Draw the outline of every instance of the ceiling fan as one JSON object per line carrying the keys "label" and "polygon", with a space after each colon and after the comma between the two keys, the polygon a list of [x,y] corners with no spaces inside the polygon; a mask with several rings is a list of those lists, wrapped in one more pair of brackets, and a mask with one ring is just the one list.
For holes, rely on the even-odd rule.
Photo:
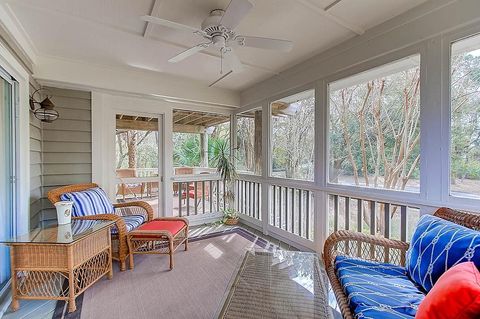
{"label": "ceiling fan", "polygon": [[221,56],[221,67],[220,74],[223,74],[223,59],[225,59],[225,67],[230,71],[227,75],[233,72],[239,72],[243,69],[243,65],[234,51],[233,46],[241,46],[250,47],[288,52],[292,49],[293,42],[286,40],[239,35],[238,36],[234,30],[240,23],[245,16],[249,13],[253,6],[248,0],[232,0],[225,10],[221,9],[215,9],[211,11],[209,15],[201,24],[201,28],[197,28],[153,16],[147,15],[141,17],[144,21],[180,30],[191,32],[199,36],[203,37],[206,41],[184,51],[173,57],[168,60],[171,63],[177,63],[195,54],[212,46],[219,49]]}

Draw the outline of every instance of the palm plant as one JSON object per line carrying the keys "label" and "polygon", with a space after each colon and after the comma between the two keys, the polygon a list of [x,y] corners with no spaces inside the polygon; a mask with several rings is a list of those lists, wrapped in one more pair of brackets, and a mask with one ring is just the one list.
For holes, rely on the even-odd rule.
{"label": "palm plant", "polygon": [[228,139],[216,139],[213,145],[212,159],[216,166],[218,172],[225,186],[225,191],[223,196],[227,207],[228,211],[231,211],[235,197],[233,190],[233,183],[238,175],[236,170],[234,158],[230,151],[230,147]]}

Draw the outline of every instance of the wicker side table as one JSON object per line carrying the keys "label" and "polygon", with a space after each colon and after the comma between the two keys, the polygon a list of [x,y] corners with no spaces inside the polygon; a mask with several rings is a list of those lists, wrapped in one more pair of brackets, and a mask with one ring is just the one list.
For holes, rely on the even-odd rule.
{"label": "wicker side table", "polygon": [[84,221],[80,220],[68,225],[51,225],[38,228],[23,236],[17,237],[4,243],[10,246],[12,281],[12,308],[15,312],[19,307],[19,300],[24,299],[37,300],[41,299],[64,300],[68,303],[68,311],[72,312],[76,310],[75,298],[106,274],[110,280],[113,276],[112,265],[112,258],[110,228],[114,222],[106,221]]}
{"label": "wicker side table", "polygon": [[133,254],[168,254],[170,258],[170,270],[173,269],[174,264],[173,259],[173,253],[180,245],[184,244],[185,252],[188,248],[188,220],[184,218],[169,217],[171,218],[158,218],[144,224],[138,228],[128,233],[127,239],[130,255],[130,269],[134,268]]}

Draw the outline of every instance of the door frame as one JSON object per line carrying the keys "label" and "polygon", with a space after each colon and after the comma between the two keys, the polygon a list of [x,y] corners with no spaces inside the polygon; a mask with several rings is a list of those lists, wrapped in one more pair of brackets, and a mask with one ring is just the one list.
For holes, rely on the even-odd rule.
{"label": "door frame", "polygon": [[116,124],[115,117],[118,113],[137,115],[141,116],[146,115],[159,118],[159,211],[159,217],[166,216],[170,216],[173,214],[172,203],[172,172],[173,162],[172,129],[172,114],[173,110],[170,104],[164,101],[153,99],[142,98],[124,95],[116,95],[99,92],[92,92],[92,181],[98,184],[105,189],[111,200],[115,201],[116,178],[115,165],[115,152],[116,148],[115,137]]}
{"label": "door frame", "polygon": [[[121,114],[125,115],[134,116],[149,117],[158,119],[158,126],[157,131],[159,135],[158,142],[158,157],[157,161],[158,173],[158,180],[159,185],[158,190],[158,205],[159,209],[164,206],[163,203],[165,201],[164,182],[164,175],[165,171],[163,163],[164,159],[162,155],[164,150],[163,136],[164,132],[164,118],[163,114],[154,113],[136,112],[131,109],[127,110],[113,108],[114,113],[113,115],[116,120],[116,114]],[[118,183],[116,174],[115,173],[113,180],[110,180],[108,186],[109,194],[111,198],[116,198],[116,193]],[[116,134],[116,126],[115,124],[114,139]],[[116,142],[115,147],[114,153],[116,153]],[[117,161],[114,157],[114,163]]]}
{"label": "door frame", "polygon": [[[0,40],[0,65],[3,70],[18,83],[15,89],[14,101],[16,133],[15,139],[16,147],[15,161],[16,175],[16,198],[14,220],[14,233],[21,235],[27,233],[30,228],[30,144],[30,133],[29,129],[30,121],[29,95],[30,81],[30,76],[28,72],[6,46]],[[7,297],[10,285],[7,283],[0,293],[0,315],[1,317],[11,301],[11,297]]]}

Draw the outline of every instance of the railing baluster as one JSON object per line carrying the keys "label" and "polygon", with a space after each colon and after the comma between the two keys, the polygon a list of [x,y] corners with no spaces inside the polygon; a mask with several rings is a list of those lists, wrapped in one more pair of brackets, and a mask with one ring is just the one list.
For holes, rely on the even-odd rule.
{"label": "railing baluster", "polygon": [[253,187],[252,182],[248,182],[248,216],[252,217],[252,185]]}
{"label": "railing baluster", "polygon": [[303,232],[302,231],[302,223],[303,225],[302,216],[302,196],[303,190],[298,189],[298,197],[299,195],[298,202],[298,235],[301,236],[302,236]]}
{"label": "railing baluster", "polygon": [[260,219],[260,183],[256,183],[257,185],[257,196],[255,196],[256,200],[255,202],[256,210],[255,208],[256,213],[255,218]]}
{"label": "railing baluster", "polygon": [[254,219],[255,217],[255,188],[257,187],[257,183],[253,182],[252,183],[252,195],[250,203],[251,214]]}
{"label": "railing baluster", "polygon": [[188,181],[186,184],[186,195],[187,211],[187,216],[190,216],[190,184]]}
{"label": "railing baluster", "polygon": [[246,202],[247,198],[246,189],[247,183],[246,181],[242,181],[242,213],[246,214]]}
{"label": "railing baluster", "polygon": [[384,207],[384,234],[385,238],[390,238],[391,227],[390,224],[390,204],[388,203],[383,203]]}
{"label": "railing baluster", "polygon": [[294,233],[295,217],[295,193],[296,193],[294,188],[291,188],[291,224],[291,233]]}
{"label": "railing baluster", "polygon": [[357,231],[359,232],[363,232],[363,203],[362,199],[358,199],[357,205]]}
{"label": "railing baluster", "polygon": [[179,204],[178,202],[179,206],[179,216],[182,217],[182,196],[183,198],[182,193],[182,183],[180,182],[176,183],[178,184],[178,192]]}
{"label": "railing baluster", "polygon": [[272,193],[272,197],[273,201],[272,210],[273,221],[272,222],[273,226],[277,226],[276,202],[276,187],[275,185],[271,185],[273,186]]}
{"label": "railing baluster", "polygon": [[[370,233],[373,235],[377,234],[376,233],[376,202],[374,201],[370,201]],[[370,258],[373,260],[375,260],[375,247],[372,243],[370,246]]]}
{"label": "railing baluster", "polygon": [[334,231],[337,231],[338,229],[339,206],[338,199],[338,195],[333,195],[334,207]]}
{"label": "railing baluster", "polygon": [[401,206],[400,219],[400,240],[404,242],[408,241],[407,240],[407,206],[403,205]]}
{"label": "railing baluster", "polygon": [[370,234],[375,235],[376,233],[376,202],[374,201],[370,201]]}
{"label": "railing baluster", "polygon": [[[357,204],[357,231],[359,232],[363,232],[363,203],[362,199],[358,199]],[[361,256],[362,248],[362,244],[359,240],[357,243],[357,256]]]}
{"label": "railing baluster", "polygon": [[308,239],[312,238],[310,236],[310,200],[311,198],[310,191],[307,190],[307,194],[306,209],[306,235],[307,239]]}
{"label": "railing baluster", "polygon": [[239,213],[239,181],[237,178],[235,181],[235,208]]}
{"label": "railing baluster", "polygon": [[197,206],[198,200],[197,196],[198,188],[198,184],[197,186],[198,182],[196,180],[194,183],[194,214],[196,215],[198,214],[198,210]]}
{"label": "railing baluster", "polygon": [[350,230],[350,197],[345,197],[345,228],[346,230]]}
{"label": "railing baluster", "polygon": [[[383,203],[384,207],[384,234],[385,238],[390,238],[390,204],[388,203]],[[384,260],[387,264],[390,260],[390,249],[387,247],[385,247],[385,260]]]}
{"label": "railing baluster", "polygon": [[209,199],[210,209],[210,213],[213,213],[213,182],[211,179],[209,182]]}
{"label": "railing baluster", "polygon": [[220,183],[218,179],[216,182],[216,193],[217,196],[216,200],[217,198],[216,212],[219,212],[220,210]]}
{"label": "railing baluster", "polygon": [[282,229],[283,229],[283,225],[282,221],[283,217],[283,203],[282,199],[283,197],[282,195],[283,191],[281,186],[279,186],[279,228]]}
{"label": "railing baluster", "polygon": [[226,209],[226,201],[225,197],[226,193],[226,187],[225,182],[222,182],[223,190],[223,209]]}
{"label": "railing baluster", "polygon": [[202,181],[202,214],[205,214],[205,181]]}

